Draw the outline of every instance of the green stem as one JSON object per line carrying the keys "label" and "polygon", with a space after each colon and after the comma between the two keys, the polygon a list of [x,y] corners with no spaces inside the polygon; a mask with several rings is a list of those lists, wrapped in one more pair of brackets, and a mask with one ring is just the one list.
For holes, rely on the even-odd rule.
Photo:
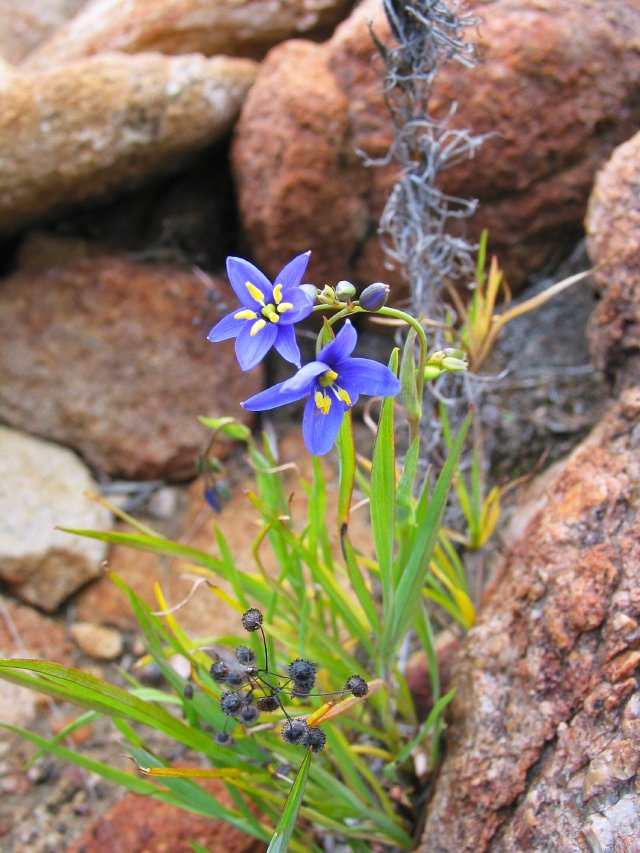
{"label": "green stem", "polygon": [[406,323],[415,330],[418,337],[420,347],[420,351],[416,381],[416,386],[418,401],[421,406],[424,384],[424,374],[427,358],[427,352],[428,346],[425,332],[422,326],[418,320],[407,313],[397,309],[387,307],[383,307],[374,313],[399,319]]}

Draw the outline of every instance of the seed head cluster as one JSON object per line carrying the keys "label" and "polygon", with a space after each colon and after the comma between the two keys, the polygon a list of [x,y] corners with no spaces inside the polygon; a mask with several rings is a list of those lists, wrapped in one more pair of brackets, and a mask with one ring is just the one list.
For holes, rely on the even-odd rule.
{"label": "seed head cluster", "polygon": [[[244,726],[251,726],[259,720],[261,714],[281,711],[286,719],[281,731],[282,740],[287,744],[300,745],[315,752],[322,750],[326,743],[326,735],[318,726],[310,725],[302,718],[292,718],[284,707],[283,699],[305,698],[311,695],[341,695],[350,692],[357,697],[364,697],[368,691],[368,684],[362,676],[354,675],[349,677],[343,689],[333,694],[312,694],[316,683],[317,666],[313,661],[297,657],[286,666],[286,674],[269,671],[266,639],[262,628],[263,614],[256,608],[249,608],[242,616],[242,626],[249,633],[259,631],[262,637],[264,653],[264,668],[259,667],[254,649],[244,645],[237,646],[233,658],[215,660],[210,669],[210,675],[215,682],[228,688],[220,697],[220,709],[227,718],[232,719]],[[216,732],[215,741],[218,746],[233,746],[234,740],[227,731]]]}

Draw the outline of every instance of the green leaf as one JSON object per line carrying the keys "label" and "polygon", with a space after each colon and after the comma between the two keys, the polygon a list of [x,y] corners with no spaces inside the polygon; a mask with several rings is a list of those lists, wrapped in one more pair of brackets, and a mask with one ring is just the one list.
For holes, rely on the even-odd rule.
{"label": "green leaf", "polygon": [[308,749],[292,786],[290,792],[268,848],[267,853],[287,853],[294,830],[297,818],[303,799],[310,767],[312,752]]}
{"label": "green leaf", "polygon": [[355,450],[352,426],[351,409],[344,414],[336,445],[339,461],[339,488],[338,511],[338,528],[341,535],[348,525],[355,478],[356,465]]}
{"label": "green leaf", "polygon": [[382,590],[384,608],[392,608],[393,583],[392,579],[393,551],[395,536],[395,513],[396,497],[395,474],[394,407],[394,398],[388,397],[384,401],[381,411],[372,462],[370,497],[370,515]]}
{"label": "green leaf", "polygon": [[230,417],[210,418],[199,415],[198,419],[203,425],[230,438],[235,440],[248,441],[251,436],[251,430],[246,426],[239,423]]}

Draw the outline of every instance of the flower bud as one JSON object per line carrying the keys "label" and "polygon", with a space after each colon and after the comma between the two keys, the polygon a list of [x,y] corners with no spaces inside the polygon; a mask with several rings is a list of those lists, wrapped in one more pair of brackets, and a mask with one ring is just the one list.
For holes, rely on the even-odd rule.
{"label": "flower bud", "polygon": [[390,291],[390,286],[382,282],[376,282],[366,287],[362,292],[359,299],[359,303],[361,307],[368,311],[373,312],[377,311],[385,305]]}
{"label": "flower bud", "polygon": [[350,282],[345,280],[341,280],[336,286],[335,291],[337,298],[351,298],[355,296],[356,290],[355,286]]}
{"label": "flower bud", "polygon": [[311,284],[304,284],[299,286],[301,290],[311,298],[312,302],[316,303],[315,302],[318,296],[319,292],[318,288]]}
{"label": "flower bud", "polygon": [[325,304],[330,305],[334,304],[336,300],[335,296],[335,292],[333,288],[328,285],[325,285],[322,291],[317,295],[318,302]]}

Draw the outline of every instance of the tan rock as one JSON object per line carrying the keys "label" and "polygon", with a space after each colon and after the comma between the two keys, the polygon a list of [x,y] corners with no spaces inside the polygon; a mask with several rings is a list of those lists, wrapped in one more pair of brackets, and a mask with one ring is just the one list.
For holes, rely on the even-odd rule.
{"label": "tan rock", "polygon": [[[441,177],[444,191],[480,199],[480,208],[471,226],[472,234],[488,227],[491,248],[499,254],[511,285],[519,285],[529,272],[566,248],[578,235],[595,172],[616,145],[631,135],[640,120],[636,95],[640,71],[640,60],[635,41],[640,25],[638,2],[619,4],[613,16],[608,0],[560,0],[555,3],[496,0],[478,5],[481,63],[470,71],[453,62],[440,71],[433,108],[446,110],[454,99],[459,103],[454,125],[493,134],[470,161],[459,164]],[[366,0],[324,45],[292,40],[272,50],[265,60],[236,125],[233,159],[243,222],[258,260],[265,269],[275,273],[280,257],[312,248],[311,280],[330,283],[345,278],[364,284],[382,278],[398,284],[402,279],[386,270],[376,231],[379,218],[398,167],[365,168],[355,151],[362,150],[377,158],[385,155],[391,142],[389,118],[373,53],[369,21],[383,41],[389,37],[379,1]]]}
{"label": "tan rock", "polygon": [[0,0],[0,55],[12,63],[18,63],[45,38],[80,9],[86,0]]}
{"label": "tan rock", "polygon": [[106,552],[104,544],[98,541],[73,536],[56,529],[60,526],[95,529],[109,529],[111,518],[109,512],[85,496],[86,491],[95,491],[97,487],[87,469],[73,453],[66,449],[4,427],[0,427],[0,561],[0,576],[17,596],[47,612],[52,612],[74,592],[100,573],[100,566]]}
{"label": "tan rock", "polygon": [[71,62],[63,68],[17,75],[4,90],[0,126],[0,230],[11,230],[55,210],[128,187],[160,171],[173,170],[182,160],[225,134],[235,118],[245,94],[253,81],[256,67],[253,61],[220,57],[208,59],[198,55],[167,57],[157,54],[126,55],[113,53]]}
{"label": "tan rock", "polygon": [[95,660],[106,661],[114,660],[122,655],[124,648],[124,643],[121,633],[115,629],[91,622],[77,622],[71,626],[71,636],[82,652]]}
{"label": "tan rock", "polygon": [[591,353],[597,367],[627,388],[640,380],[640,132],[615,150],[610,160],[598,175],[589,204],[586,221],[588,251],[595,267],[595,277],[601,289],[601,298],[592,314],[589,333]]}
{"label": "tan rock", "polygon": [[169,54],[200,53],[210,56],[217,54],[261,58],[269,48],[286,39],[298,37],[326,37],[352,6],[352,0],[290,0],[286,3],[267,0],[133,0],[125,4],[118,0],[91,0],[73,19],[53,33],[50,38],[28,57],[25,68],[44,68],[110,50],[132,53],[158,51]]}
{"label": "tan rock", "polygon": [[[74,448],[96,469],[129,479],[182,478],[194,475],[197,456],[204,451],[210,432],[198,422],[197,415],[220,416],[233,412],[250,422],[238,403],[262,388],[261,369],[243,375],[237,365],[232,341],[214,346],[205,340],[208,330],[236,300],[228,283],[211,280],[209,291],[198,275],[173,267],[143,265],[109,256],[27,274],[17,274],[4,281],[0,293],[0,335],[5,343],[0,352],[0,419]],[[218,450],[223,455],[232,445],[219,443]]]}
{"label": "tan rock", "polygon": [[446,755],[427,812],[420,853],[466,853],[568,850],[633,850],[628,844],[640,832],[640,802],[632,783],[640,766],[640,694],[636,677],[639,660],[636,647],[640,620],[640,521],[635,508],[640,466],[637,426],[640,415],[640,387],[629,391],[548,483],[546,496],[507,553],[476,625],[470,630],[459,655],[452,682],[458,691],[452,703]]}

